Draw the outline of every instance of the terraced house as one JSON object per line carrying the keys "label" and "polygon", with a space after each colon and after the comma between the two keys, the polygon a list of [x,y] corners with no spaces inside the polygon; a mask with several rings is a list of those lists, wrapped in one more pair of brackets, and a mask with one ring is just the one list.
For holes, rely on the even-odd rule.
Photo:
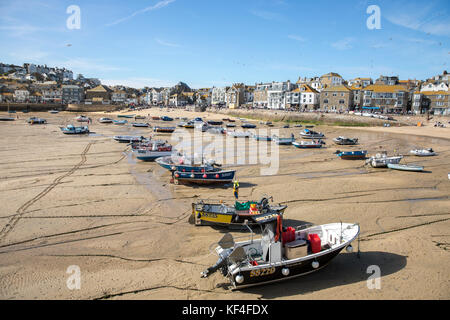
{"label": "terraced house", "polygon": [[321,76],[320,79],[321,84],[325,87],[336,86],[340,86],[343,84],[344,80],[339,74],[332,72],[329,73]]}
{"label": "terraced house", "polygon": [[348,111],[353,110],[353,92],[348,86],[344,85],[336,86],[327,87],[320,92],[320,110],[328,112],[344,112]]}
{"label": "terraced house", "polygon": [[450,94],[448,90],[446,91],[418,91],[414,92],[412,106],[414,113],[423,113],[430,112],[436,115],[450,115]]}
{"label": "terraced house", "polygon": [[409,93],[408,89],[404,86],[400,85],[395,85],[375,84],[364,88],[363,103],[363,109],[366,109],[374,111],[378,111],[384,113],[406,113],[408,106]]}
{"label": "terraced house", "polygon": [[267,97],[268,90],[271,86],[273,84],[269,83],[259,83],[261,84],[256,84],[256,86],[253,93],[253,108],[267,108],[268,104],[268,95]]}

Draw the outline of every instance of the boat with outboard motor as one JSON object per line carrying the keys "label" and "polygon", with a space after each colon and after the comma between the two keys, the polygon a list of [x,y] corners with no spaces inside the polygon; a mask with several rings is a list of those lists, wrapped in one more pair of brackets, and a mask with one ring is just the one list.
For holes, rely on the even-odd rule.
{"label": "boat with outboard motor", "polygon": [[338,145],[356,145],[358,142],[358,138],[349,138],[341,136],[338,137],[333,139],[334,143]]}
{"label": "boat with outboard motor", "polygon": [[282,215],[287,207],[287,205],[277,204],[279,205],[270,205],[269,200],[273,201],[273,197],[264,197],[259,201],[250,201],[242,202],[236,201],[234,205],[224,203],[220,201],[215,202],[211,202],[211,200],[200,200],[192,204],[192,218],[196,226],[205,225],[223,225],[225,226],[263,224],[277,220],[278,215]]}
{"label": "boat with outboard motor", "polygon": [[155,160],[160,166],[170,171],[195,172],[201,172],[212,171],[216,167],[221,167],[221,165],[217,163],[212,159],[205,161],[203,156],[201,160],[197,161],[196,157],[189,157],[185,155],[179,154],[172,154],[172,155],[164,157],[159,158]]}
{"label": "boat with outboard motor", "polygon": [[87,134],[89,133],[89,129],[88,126],[84,126],[76,127],[70,124],[65,127],[60,127],[61,131],[65,134]]}
{"label": "boat with outboard motor", "polygon": [[74,119],[79,122],[90,122],[90,118],[86,116],[82,115],[79,116]]}
{"label": "boat with outboard motor", "polygon": [[218,270],[230,281],[232,290],[290,279],[319,270],[329,264],[344,248],[349,252],[353,251],[352,243],[358,236],[361,230],[358,223],[333,223],[314,226],[300,226],[296,228],[290,227],[284,229],[282,223],[284,218],[279,214],[276,220],[265,224],[261,239],[254,239],[252,229],[248,227],[251,231],[251,240],[235,242],[231,234],[227,233],[217,244],[214,252],[220,257],[215,264],[201,273],[201,278],[206,278]]}
{"label": "boat with outboard motor", "polygon": [[169,156],[173,153],[172,149],[173,149],[171,145],[165,141],[159,140],[161,141],[152,141],[151,145],[147,147],[142,147],[138,149],[132,149],[135,154],[137,159],[143,161],[153,161],[157,159],[157,158]]}
{"label": "boat with outboard motor", "polygon": [[325,138],[325,135],[321,132],[316,132],[312,130],[308,129],[304,129],[304,130],[300,132],[300,136],[303,138],[308,139],[312,139]]}
{"label": "boat with outboard motor", "polygon": [[424,157],[429,156],[435,156],[436,154],[436,152],[431,148],[427,148],[429,149],[415,149],[410,151],[410,153],[416,156]]}

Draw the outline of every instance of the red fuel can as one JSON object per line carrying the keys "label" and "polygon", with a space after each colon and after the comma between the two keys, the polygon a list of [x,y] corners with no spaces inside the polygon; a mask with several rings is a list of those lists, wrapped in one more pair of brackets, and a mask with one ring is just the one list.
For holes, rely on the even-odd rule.
{"label": "red fuel can", "polygon": [[317,253],[321,251],[321,241],[320,237],[316,234],[309,234],[308,236],[308,240],[309,240],[311,245],[311,249],[312,253]]}

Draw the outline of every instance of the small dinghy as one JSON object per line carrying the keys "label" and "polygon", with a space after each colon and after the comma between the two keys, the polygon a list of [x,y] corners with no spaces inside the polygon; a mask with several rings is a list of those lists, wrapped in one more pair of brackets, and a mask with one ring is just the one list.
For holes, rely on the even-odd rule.
{"label": "small dinghy", "polygon": [[435,156],[436,154],[436,152],[431,148],[427,148],[429,149],[419,149],[411,150],[410,153],[416,156],[424,157],[429,156]]}
{"label": "small dinghy", "polygon": [[113,119],[107,118],[108,117],[103,117],[98,120],[100,124],[101,123],[113,123]]}
{"label": "small dinghy", "polygon": [[272,139],[276,144],[281,145],[291,145],[294,141],[295,143],[295,137],[293,133],[290,138],[281,138],[276,135],[274,135],[273,134]]}
{"label": "small dinghy", "polygon": [[247,131],[227,131],[227,135],[228,135],[235,138],[249,138],[251,135],[251,133]]}
{"label": "small dinghy", "polygon": [[236,170],[222,170],[215,167],[212,171],[198,172],[191,172],[173,171],[173,179],[174,184],[186,183],[197,184],[225,184],[230,183],[233,181],[235,174]]}
{"label": "small dinghy", "polygon": [[15,119],[16,118],[8,117],[0,117],[0,121],[14,121]]}
{"label": "small dinghy", "polygon": [[135,118],[135,115],[119,115],[116,117],[121,118],[129,118],[130,119]]}
{"label": "small dinghy", "polygon": [[57,110],[49,110],[48,112],[52,114],[57,114],[60,112]]}
{"label": "small dinghy", "polygon": [[201,200],[192,204],[192,216],[193,220],[197,226],[202,225],[221,225],[225,226],[242,225],[260,225],[274,221],[276,221],[278,215],[282,215],[287,207],[287,205],[269,205],[269,200],[274,198],[263,197],[260,202],[254,201],[240,202],[236,201],[234,205],[215,202],[208,202],[208,200]]}
{"label": "small dinghy", "polygon": [[336,153],[341,159],[346,160],[362,160],[366,159],[367,152],[366,150],[358,151],[344,151],[342,152],[338,150],[337,149]]}
{"label": "small dinghy", "polygon": [[210,127],[207,129],[207,133],[208,132],[212,134],[225,134],[226,132],[224,128],[220,127]]}
{"label": "small dinghy", "polygon": [[152,116],[152,118],[151,116],[152,120],[160,120],[162,119],[158,116]]}
{"label": "small dinghy", "polygon": [[264,123],[266,125],[270,127],[273,127],[274,126],[272,122],[268,121]]}
{"label": "small dinghy", "polygon": [[394,156],[388,157],[386,153],[384,151],[383,153],[379,153],[374,156],[373,156],[366,160],[366,164],[370,164],[373,168],[385,168],[390,164],[398,164],[403,158],[403,156]]}
{"label": "small dinghy", "polygon": [[304,130],[300,132],[300,136],[303,138],[308,139],[312,139],[325,138],[325,136],[324,134],[320,132],[316,132],[308,129],[304,129]]}
{"label": "small dinghy", "polygon": [[225,127],[230,128],[234,128],[237,126],[233,123],[229,123],[225,125],[227,126]]}
{"label": "small dinghy", "polygon": [[142,116],[138,115],[133,118],[136,120],[144,120],[148,117],[145,116]]}
{"label": "small dinghy", "polygon": [[128,121],[126,120],[113,120],[114,125],[124,125],[128,123]]}
{"label": "small dinghy", "polygon": [[241,125],[242,128],[247,129],[253,129],[257,127],[255,124],[245,123]]}
{"label": "small dinghy", "polygon": [[176,129],[176,127],[161,127],[157,126],[153,128],[154,133],[155,132],[162,133],[173,133]]}
{"label": "small dinghy", "polygon": [[420,172],[424,171],[424,167],[422,166],[412,165],[394,164],[389,164],[391,163],[387,164],[387,167],[391,169],[405,171]]}
{"label": "small dinghy", "polygon": [[47,124],[47,120],[45,119],[34,117],[32,117],[28,119],[27,122],[32,125],[39,124]]}
{"label": "small dinghy", "polygon": [[142,136],[134,136],[120,135],[118,136],[114,136],[113,139],[118,142],[123,143],[134,143],[141,142],[146,140],[146,138]]}
{"label": "small dinghy", "polygon": [[134,127],[148,127],[151,126],[147,123],[141,123],[133,122],[132,125]]}
{"label": "small dinghy", "polygon": [[174,119],[170,117],[166,116],[162,116],[161,119],[163,121],[173,121]]}
{"label": "small dinghy", "polygon": [[61,131],[65,134],[88,134],[89,132],[89,128],[86,126],[84,126],[76,127],[72,125],[68,125],[65,127],[60,127]]}
{"label": "small dinghy", "polygon": [[333,139],[334,143],[338,145],[356,145],[358,143],[358,139],[356,138],[348,138],[341,136],[338,137]]}
{"label": "small dinghy", "polygon": [[282,224],[282,215],[278,215],[276,221],[265,223],[261,239],[253,239],[253,231],[250,240],[235,242],[231,234],[227,234],[219,241],[215,251],[219,258],[215,265],[211,266],[201,273],[201,277],[206,278],[218,270],[230,281],[233,290],[290,279],[319,270],[329,264],[344,248],[349,252],[353,251],[351,244],[359,235],[360,229],[358,224],[348,223],[335,223],[313,226],[304,229],[289,227],[284,231]]}
{"label": "small dinghy", "polygon": [[294,142],[291,144],[298,148],[302,149],[317,148],[322,148],[322,146],[326,143],[321,140],[316,141],[314,140],[310,141],[306,141]]}

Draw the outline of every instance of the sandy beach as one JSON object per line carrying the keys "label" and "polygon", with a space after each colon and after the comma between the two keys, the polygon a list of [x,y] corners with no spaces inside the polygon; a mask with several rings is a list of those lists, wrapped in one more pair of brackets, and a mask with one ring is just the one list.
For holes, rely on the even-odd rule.
{"label": "sandy beach", "polygon": [[[237,291],[229,291],[227,281],[219,272],[204,280],[199,273],[216,262],[217,257],[210,252],[210,246],[226,233],[228,229],[190,225],[191,203],[199,199],[219,199],[234,203],[232,187],[206,187],[169,184],[170,173],[155,163],[138,162],[132,155],[129,146],[113,141],[112,136],[120,134],[150,136],[152,129],[99,123],[98,119],[105,116],[115,118],[118,113],[92,113],[91,135],[65,136],[58,127],[73,123],[78,114],[62,112],[58,114],[40,113],[18,114],[19,120],[0,123],[0,200],[3,207],[0,213],[0,299],[311,299],[450,299],[450,179],[450,128],[418,127],[348,127],[318,126],[313,129],[326,134],[326,147],[318,150],[303,150],[288,146],[279,146],[279,168],[273,176],[260,175],[261,164],[225,165],[236,170],[240,185],[240,200],[258,200],[264,195],[273,196],[275,203],[286,203],[285,224],[295,226],[305,223],[322,224],[341,221],[361,224],[360,254],[343,252],[326,267],[314,273],[289,281]],[[404,155],[403,163],[424,165],[426,172],[421,173],[394,171],[366,166],[363,160],[351,161],[341,160],[333,153],[337,150],[354,150],[366,149],[371,156],[383,150]],[[228,116],[220,114],[154,109],[126,113],[132,114],[211,119],[222,119]],[[67,267],[76,265],[81,269],[81,286],[80,290],[69,290]],[[381,271],[381,289],[369,289],[367,267],[378,265]],[[409,156],[409,150],[418,147],[432,147],[439,155],[425,158]],[[341,135],[359,138],[359,146],[336,146],[331,139]],[[282,122],[275,125],[283,137],[294,133],[298,141],[300,128],[282,128]],[[24,121],[33,115],[47,119],[48,124],[31,126]],[[233,230],[234,238],[248,239],[249,233]],[[169,123],[149,121],[151,125],[176,126],[177,120]],[[153,136],[175,143],[170,135],[157,134]],[[268,128],[255,121],[259,128]],[[239,151],[246,152],[245,143]]]}

